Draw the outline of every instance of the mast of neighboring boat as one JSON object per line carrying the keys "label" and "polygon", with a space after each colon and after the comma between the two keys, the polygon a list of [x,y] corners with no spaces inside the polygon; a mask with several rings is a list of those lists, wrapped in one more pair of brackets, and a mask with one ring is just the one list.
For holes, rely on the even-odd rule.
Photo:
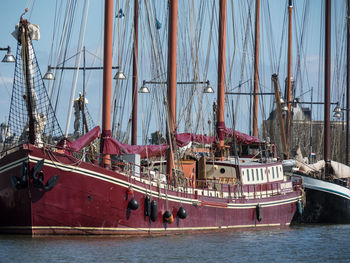
{"label": "mast of neighboring boat", "polygon": [[287,72],[287,100],[288,109],[286,121],[287,131],[287,136],[286,136],[288,140],[287,142],[287,146],[289,149],[290,137],[290,133],[291,103],[291,73],[292,53],[292,11],[293,7],[292,0],[289,0],[289,4],[288,8],[289,14],[289,20],[288,41],[288,45]]}
{"label": "mast of neighboring boat", "polygon": [[254,100],[253,121],[253,136],[258,136],[258,98],[259,78],[259,71],[258,73],[259,67],[259,31],[260,27],[259,23],[260,9],[260,0],[256,0],[255,22],[255,45],[254,66]]}
{"label": "mast of neighboring boat", "polygon": [[169,149],[167,155],[167,173],[169,176],[169,182],[171,182],[173,174],[174,161],[174,157],[173,150],[174,150],[173,137],[175,133],[176,117],[176,74],[176,65],[177,49],[176,51],[177,43],[177,20],[178,0],[169,0],[169,20],[168,43],[168,66],[167,83],[168,111],[169,117],[167,123],[169,124],[168,127]]}
{"label": "mast of neighboring boat", "polygon": [[330,73],[331,53],[331,0],[326,0],[325,9],[325,73],[324,71],[325,80],[324,109],[324,160],[326,164],[325,171],[326,176],[329,172],[330,164],[330,77],[331,71]]}
{"label": "mast of neighboring boat", "polygon": [[312,128],[313,122],[312,124],[313,120],[312,116],[313,112],[313,87],[311,87],[311,97],[310,114],[310,137],[309,135],[310,139],[310,150],[309,161],[311,165],[313,161],[312,158],[313,158],[312,151],[312,134],[313,130]]}
{"label": "mast of neighboring boat", "polygon": [[349,135],[350,115],[349,117],[350,111],[350,0],[347,0],[347,24],[346,28],[347,32],[347,81],[346,110],[346,147],[345,151],[346,157],[345,161],[347,166],[349,166],[350,162],[349,157]]}
{"label": "mast of neighboring boat", "polygon": [[[111,135],[111,92],[112,70],[112,55],[113,33],[113,0],[105,0],[105,6],[104,29],[104,61],[103,68],[104,66],[103,75],[103,87],[102,122],[102,126],[101,145],[100,149],[101,155],[103,152],[104,138]],[[109,166],[110,164],[110,155],[103,155],[102,165]]]}
{"label": "mast of neighboring boat", "polygon": [[227,4],[226,0],[220,0],[219,5],[220,5],[219,12],[219,34],[218,57],[218,94],[217,103],[218,107],[217,114],[217,124],[216,122],[217,133],[219,140],[219,147],[220,157],[223,157],[223,152],[225,135],[224,131],[225,127],[224,117],[225,107],[225,57],[226,35],[226,10]]}
{"label": "mast of neighboring boat", "polygon": [[133,88],[132,95],[132,101],[133,105],[132,112],[132,145],[136,145],[137,143],[137,114],[138,88],[137,90],[138,82],[138,13],[139,5],[138,0],[134,0],[134,33],[133,54],[133,71],[132,84]]}
{"label": "mast of neighboring boat", "polygon": [[287,148],[287,142],[286,137],[285,128],[283,120],[281,103],[281,99],[278,84],[278,76],[277,74],[273,74],[272,76],[272,80],[274,85],[275,91],[276,109],[276,113],[279,121],[282,139],[283,151],[284,151],[283,155],[284,159],[288,159],[289,158],[289,154]]}

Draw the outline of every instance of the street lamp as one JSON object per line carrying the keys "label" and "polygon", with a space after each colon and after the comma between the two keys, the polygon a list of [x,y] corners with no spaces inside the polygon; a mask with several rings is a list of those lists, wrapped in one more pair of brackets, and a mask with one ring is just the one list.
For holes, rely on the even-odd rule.
{"label": "street lamp", "polygon": [[7,53],[4,57],[2,61],[3,62],[7,63],[11,63],[15,62],[15,57],[12,55],[10,46],[6,47],[8,48],[0,48],[0,50],[4,50],[5,51],[6,49]]}
{"label": "street lamp", "polygon": [[51,66],[48,66],[48,70],[45,74],[43,78],[43,79],[48,80],[55,80],[55,77],[52,71],[51,70]]}
{"label": "street lamp", "polygon": [[[104,68],[102,67],[86,67],[85,58],[86,51],[85,46],[82,51],[79,52],[70,58],[62,63],[56,66],[48,66],[48,70],[44,75],[43,79],[48,80],[55,80],[55,77],[52,71],[52,69],[69,70],[82,70],[83,72],[83,77],[82,108],[82,112],[83,116],[82,121],[83,121],[82,126],[85,127],[85,115],[84,111],[85,105],[85,80],[86,70],[101,70]],[[60,66],[61,65],[70,59],[80,54],[80,52],[83,52],[83,65],[82,67],[78,67]],[[118,69],[118,71],[114,79],[125,79],[125,75],[120,71],[118,66],[112,66],[112,69]],[[84,130],[83,128],[83,132],[84,134]]]}
{"label": "street lamp", "polygon": [[344,109],[339,106],[339,103],[336,104],[338,105],[334,108],[333,113],[334,111],[333,117],[338,118],[336,119],[340,119],[342,111],[346,111],[348,109]]}
{"label": "street lamp", "polygon": [[126,77],[122,71],[120,70],[118,70],[113,79],[117,80],[120,79],[125,79]]}
{"label": "street lamp", "polygon": [[143,83],[141,87],[138,92],[141,93],[150,93],[149,89],[146,87],[146,81],[143,81]]}
{"label": "street lamp", "polygon": [[[203,93],[214,93],[214,91],[210,84],[209,80],[205,81],[191,81],[181,82],[177,82],[178,85],[182,85],[201,84],[205,84],[205,86],[203,90]],[[138,92],[141,93],[150,93],[149,89],[147,88],[146,84],[161,84],[166,85],[167,83],[168,82],[160,81],[146,81],[144,80],[142,85]]]}
{"label": "street lamp", "polygon": [[214,93],[214,91],[210,84],[209,80],[207,80],[207,84],[206,87],[205,87],[203,92],[206,93]]}
{"label": "street lamp", "polygon": [[280,100],[281,101],[282,113],[288,112],[289,109],[288,108],[287,103],[283,100],[282,96]]}
{"label": "street lamp", "polygon": [[[82,53],[83,51],[83,62],[84,60],[83,66],[78,68],[79,67],[59,66],[64,63],[59,64],[59,65],[55,66],[48,65],[48,70],[44,75],[43,79],[48,80],[55,80],[55,77],[52,71],[53,69],[70,70],[83,70],[83,85],[85,85],[85,71],[88,70],[101,70],[104,68],[102,67],[86,67],[85,64],[85,55],[86,51],[84,46]],[[118,66],[112,66],[112,69],[118,69],[118,71],[114,77],[113,79],[124,79],[126,78],[122,71],[121,70],[120,71]],[[70,58],[70,59],[78,55],[81,52],[78,52],[78,53]]]}

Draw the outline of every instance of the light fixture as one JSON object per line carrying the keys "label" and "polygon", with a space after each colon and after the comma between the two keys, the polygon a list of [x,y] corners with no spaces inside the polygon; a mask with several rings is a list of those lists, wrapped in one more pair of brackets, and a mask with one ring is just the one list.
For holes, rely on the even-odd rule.
{"label": "light fixture", "polygon": [[48,70],[45,74],[43,78],[43,79],[48,80],[55,80],[55,77],[51,70],[51,68],[52,67],[48,66]]}
{"label": "light fixture", "polygon": [[338,103],[337,105],[334,109],[333,112],[336,113],[340,113],[342,110],[339,105]]}
{"label": "light fixture", "polygon": [[141,93],[150,93],[149,89],[146,87],[145,82],[146,81],[143,81],[143,85],[141,87],[138,92]]}
{"label": "light fixture", "polygon": [[120,70],[118,70],[113,79],[117,80],[118,79],[125,79],[126,77],[122,71]]}
{"label": "light fixture", "polygon": [[214,91],[212,87],[211,86],[209,81],[205,82],[207,83],[206,87],[205,87],[203,92],[206,93],[214,93]]}
{"label": "light fixture", "polygon": [[2,61],[3,62],[7,63],[11,63],[15,62],[15,58],[12,54],[9,46],[7,49],[8,50],[6,55],[4,57]]}
{"label": "light fixture", "polygon": [[282,111],[284,112],[288,112],[288,110],[289,110],[287,105],[285,104],[283,104],[282,107]]}
{"label": "light fixture", "polygon": [[334,112],[334,113],[333,117],[339,119],[341,118],[341,113],[339,112]]}

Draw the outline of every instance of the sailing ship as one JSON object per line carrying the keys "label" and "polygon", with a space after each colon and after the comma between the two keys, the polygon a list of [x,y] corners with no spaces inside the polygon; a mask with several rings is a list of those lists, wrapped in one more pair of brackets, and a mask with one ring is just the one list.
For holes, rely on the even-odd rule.
{"label": "sailing ship", "polygon": [[[299,148],[294,159],[283,161],[284,171],[302,184],[305,192],[306,203],[304,202],[305,206],[302,213],[296,213],[293,222],[298,223],[329,223],[346,224],[350,223],[350,186],[349,182],[350,172],[350,167],[342,163],[331,160],[330,155],[330,139],[331,135],[330,130],[330,72],[331,54],[330,50],[331,40],[331,1],[327,0],[325,10],[325,82],[324,119],[324,123],[322,128],[324,133],[324,140],[323,147],[324,159],[312,164],[305,161]],[[348,163],[349,157],[348,153],[349,133],[349,119],[347,119],[346,141],[346,162]],[[346,23],[347,41],[347,50],[348,62],[350,57],[350,49],[348,23]],[[349,83],[349,73],[347,79],[347,95],[349,100],[350,81]],[[337,106],[334,111],[339,114],[339,106]],[[349,72],[350,66],[347,62],[347,72]],[[347,12],[349,17],[350,12],[348,7]],[[347,109],[347,118],[350,112]],[[312,147],[310,151],[310,157],[312,152]],[[348,3],[349,7],[350,1]]]}
{"label": "sailing ship", "polygon": [[[284,227],[289,225],[301,199],[300,186],[293,183],[284,176],[281,163],[274,157],[274,147],[268,143],[225,127],[224,118],[224,101],[226,0],[220,0],[218,91],[217,137],[176,132],[175,122],[176,66],[176,52],[177,0],[169,1],[168,93],[169,99],[168,143],[161,145],[126,145],[113,138],[111,132],[111,77],[113,0],[105,0],[105,12],[103,102],[103,116],[102,133],[97,126],[73,142],[63,137],[41,77],[32,42],[37,32],[35,26],[22,17],[14,35],[18,42],[14,84],[7,135],[0,161],[0,233],[11,233],[35,235],[48,234],[87,234],[140,235],[178,233],[239,228]],[[203,157],[175,159],[179,146],[188,145],[192,142],[201,146],[191,149]],[[88,146],[100,137],[100,154],[94,154]],[[150,159],[167,154],[166,172],[161,168],[162,159]],[[215,146],[215,155],[210,154],[204,146],[208,144]],[[226,137],[232,137],[234,142],[231,148],[225,142]],[[230,156],[230,152],[236,153],[238,148],[240,156]]]}

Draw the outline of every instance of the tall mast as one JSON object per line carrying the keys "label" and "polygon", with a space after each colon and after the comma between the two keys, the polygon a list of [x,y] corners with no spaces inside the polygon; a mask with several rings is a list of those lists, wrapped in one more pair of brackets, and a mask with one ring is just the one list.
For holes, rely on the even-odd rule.
{"label": "tall mast", "polygon": [[259,26],[260,6],[260,0],[256,0],[255,22],[255,46],[254,67],[254,100],[253,121],[253,136],[258,136],[258,94],[259,82],[259,32],[260,24]]}
{"label": "tall mast", "polygon": [[[104,137],[111,136],[111,92],[112,70],[112,59],[113,23],[113,0],[105,0],[105,10],[104,33],[104,53],[103,88],[102,121],[102,128],[101,145],[100,150],[102,154],[103,148]],[[110,163],[110,155],[104,155],[102,162],[104,166],[108,166]]]}
{"label": "tall mast", "polygon": [[138,92],[137,88],[138,84],[138,9],[139,7],[138,0],[134,0],[134,34],[133,55],[133,73],[132,84],[133,88],[132,95],[132,101],[133,105],[132,112],[132,145],[136,145],[137,143],[137,112]]}
{"label": "tall mast", "polygon": [[291,108],[291,73],[292,53],[292,11],[293,7],[292,0],[289,0],[289,5],[288,9],[289,13],[289,22],[288,41],[288,45],[287,72],[287,98],[287,102],[288,108],[286,124],[287,124],[287,136],[288,140],[287,145],[289,145],[290,136],[290,128]]}
{"label": "tall mast", "polygon": [[283,152],[283,156],[286,160],[287,159],[289,158],[289,154],[287,148],[287,142],[286,137],[285,128],[282,115],[281,99],[280,96],[278,84],[278,76],[277,74],[273,74],[272,76],[272,80],[274,85],[275,91],[276,109],[276,113],[278,117],[278,119],[280,126],[281,135],[282,139]]}
{"label": "tall mast", "polygon": [[167,87],[168,103],[169,121],[168,119],[169,126],[168,130],[169,134],[168,135],[170,148],[167,155],[167,172],[169,176],[169,182],[172,179],[174,163],[173,162],[174,158],[173,151],[174,147],[173,142],[173,136],[175,132],[176,114],[176,74],[177,40],[177,20],[178,0],[169,0],[169,20],[168,43],[168,60]]}
{"label": "tall mast", "polygon": [[325,79],[325,92],[324,97],[325,95],[324,112],[324,159],[326,163],[326,174],[329,170],[330,154],[330,78],[331,48],[331,0],[326,0],[325,11],[325,73],[324,71]]}
{"label": "tall mast", "polygon": [[347,3],[347,28],[346,26],[347,34],[347,85],[346,106],[346,147],[345,152],[346,156],[345,161],[346,165],[350,165],[349,156],[349,131],[350,115],[349,117],[350,111],[349,113],[350,107],[350,29],[349,25],[350,21],[350,0],[348,0]]}
{"label": "tall mast", "polygon": [[227,5],[226,0],[220,0],[219,5],[220,3],[219,22],[219,35],[218,58],[218,95],[217,102],[218,106],[217,117],[217,124],[216,124],[219,141],[219,149],[222,157],[222,151],[224,146],[225,132],[224,134],[225,124],[224,120],[225,104],[225,57],[226,35],[226,7]]}

